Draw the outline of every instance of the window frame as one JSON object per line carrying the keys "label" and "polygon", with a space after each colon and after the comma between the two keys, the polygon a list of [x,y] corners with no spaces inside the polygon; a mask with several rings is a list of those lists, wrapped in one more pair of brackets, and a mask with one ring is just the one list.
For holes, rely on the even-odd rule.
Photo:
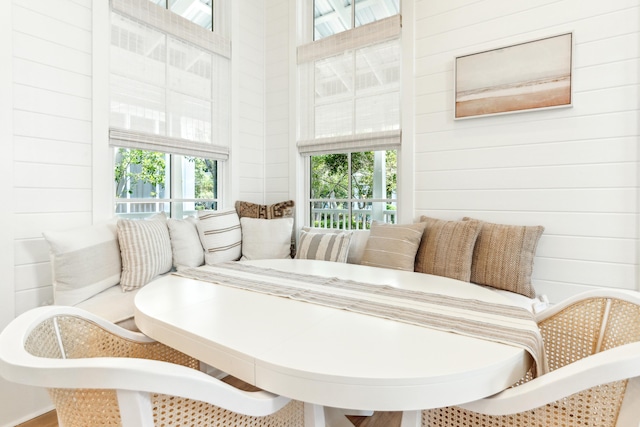
{"label": "window frame", "polygon": [[[186,198],[175,195],[182,192],[183,187],[181,162],[185,156],[177,154],[168,153],[164,153],[167,157],[166,168],[165,173],[168,177],[169,185],[165,187],[165,191],[168,191],[170,197],[156,198],[123,198],[117,197],[115,178],[113,181],[114,216],[121,218],[138,218],[147,217],[157,213],[163,212],[168,213],[168,217],[180,219],[190,215],[185,215],[184,203],[195,203],[200,202],[211,203],[219,209],[223,199],[222,194],[223,190],[220,184],[220,177],[224,175],[223,169],[226,162],[215,159],[209,159],[217,162],[215,182],[217,197],[211,198]],[[167,204],[169,208],[168,212],[164,209],[148,212],[117,212],[117,206],[125,204],[132,205],[147,204]],[[113,165],[115,166],[117,147],[112,150]],[[196,214],[198,209],[193,209]]]}
{"label": "window frame", "polygon": [[[372,221],[381,221],[392,224],[398,223],[398,211],[397,182],[396,185],[396,198],[385,197],[379,198],[374,197],[370,198],[355,198],[353,192],[353,180],[355,174],[352,165],[352,155],[357,152],[353,152],[341,153],[347,155],[348,185],[348,198],[321,198],[311,197],[312,179],[312,156],[308,156],[306,164],[307,176],[306,208],[308,212],[306,216],[310,226],[314,227],[315,223],[313,203],[322,202],[327,202],[344,203],[348,204],[348,227],[327,227],[325,218],[325,226],[319,228],[333,228],[349,230],[368,229]],[[370,221],[360,221],[356,220],[354,224],[361,224],[352,229],[354,214],[354,203],[372,204],[371,208]],[[376,210],[373,205],[377,203],[393,204],[397,207],[392,216],[393,221],[386,221],[387,211],[385,208],[381,214],[383,218],[374,218]],[[375,153],[376,152],[396,151],[396,159],[398,154],[398,150],[369,150]],[[381,172],[386,174],[386,169]],[[398,173],[396,170],[396,179]],[[386,187],[384,190],[386,196]]]}

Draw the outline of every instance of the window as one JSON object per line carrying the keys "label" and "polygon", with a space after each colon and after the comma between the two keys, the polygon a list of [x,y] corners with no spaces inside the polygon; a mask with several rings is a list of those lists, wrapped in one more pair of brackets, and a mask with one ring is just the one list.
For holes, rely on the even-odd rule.
{"label": "window", "polygon": [[399,14],[399,0],[351,0],[314,0],[314,40],[319,40],[323,38],[395,15]]}
{"label": "window", "polygon": [[[297,147],[300,154],[308,157],[309,192],[308,197],[309,220],[312,226],[332,228],[368,228],[373,220],[395,223],[397,200],[396,192],[397,154],[401,146],[400,78],[401,74],[401,18],[398,12],[398,1],[388,0],[351,1],[347,0],[314,0],[314,32],[317,40],[297,47],[298,89]],[[350,25],[343,25],[337,30],[337,22],[345,23],[350,20]],[[329,21],[336,25],[328,30]]]}
{"label": "window", "polygon": [[172,12],[208,30],[213,30],[213,0],[150,0],[151,2],[171,11]]}
{"label": "window", "polygon": [[121,217],[144,217],[159,212],[164,212],[170,217],[181,218],[195,214],[198,210],[218,208],[218,162],[214,160],[132,149],[115,148],[115,172],[116,214]]}
{"label": "window", "polygon": [[142,216],[164,211],[174,217],[182,217],[202,208],[217,209],[220,189],[219,172],[229,155],[230,124],[230,42],[223,37],[176,16],[173,12],[179,5],[199,8],[204,4],[211,7],[212,1],[170,0],[168,5],[157,6],[147,0],[112,0],[110,63],[110,144],[114,149],[114,186],[116,214],[130,216]]}
{"label": "window", "polygon": [[396,224],[396,179],[397,173],[396,150],[375,151],[318,155],[310,157],[311,180],[310,209],[310,224],[314,227],[348,229],[369,229],[373,220]]}

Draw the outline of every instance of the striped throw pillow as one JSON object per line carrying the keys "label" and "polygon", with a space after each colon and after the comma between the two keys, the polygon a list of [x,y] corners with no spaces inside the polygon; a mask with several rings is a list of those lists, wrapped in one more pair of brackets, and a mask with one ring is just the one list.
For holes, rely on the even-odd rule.
{"label": "striped throw pillow", "polygon": [[361,264],[364,265],[410,271],[414,271],[415,257],[421,241],[426,224],[424,222],[409,224],[387,224],[373,220]]}
{"label": "striped throw pillow", "polygon": [[169,234],[166,222],[166,217],[163,212],[149,219],[141,220],[133,220],[119,219],[117,225],[118,239],[122,261],[122,272],[120,283],[123,290],[128,291],[140,288],[157,276],[172,270],[172,251]]}
{"label": "striped throw pillow", "polygon": [[198,212],[198,221],[197,226],[200,239],[205,252],[205,264],[210,265],[228,261],[233,261],[238,260],[241,256],[242,240],[242,236],[239,216],[234,209],[218,211],[206,210]]}
{"label": "striped throw pillow", "polygon": [[353,233],[348,231],[333,233],[314,233],[301,230],[296,255],[296,259],[311,259],[346,263],[350,244]]}

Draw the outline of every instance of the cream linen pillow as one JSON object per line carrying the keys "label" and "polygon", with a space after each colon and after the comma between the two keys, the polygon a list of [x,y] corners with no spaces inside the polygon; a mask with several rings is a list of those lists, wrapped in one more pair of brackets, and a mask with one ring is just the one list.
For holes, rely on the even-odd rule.
{"label": "cream linen pillow", "polygon": [[415,271],[423,273],[432,274],[469,282],[471,275],[472,260],[475,242],[482,226],[478,220],[460,221],[450,221],[421,216],[420,221],[427,224],[415,259]]}
{"label": "cream linen pillow", "polygon": [[248,260],[271,259],[282,259],[291,258],[291,237],[293,226],[293,218],[267,219],[261,219],[245,217],[240,219],[242,234],[242,260]]}
{"label": "cream linen pillow", "polygon": [[184,219],[175,219],[171,218],[167,220],[167,224],[171,241],[173,257],[173,266],[177,268],[185,266],[188,267],[197,267],[204,264],[204,251],[198,234],[197,225],[197,218],[193,217],[188,217]]}
{"label": "cream linen pillow", "polygon": [[198,233],[204,250],[205,264],[210,265],[228,261],[237,261],[241,256],[242,237],[240,225],[240,220],[234,208],[220,211],[206,210],[198,212],[198,221],[197,225]]}
{"label": "cream linen pillow", "polygon": [[117,225],[119,242],[122,261],[122,274],[120,283],[123,290],[128,291],[142,287],[154,278],[171,270],[172,266],[172,251],[165,213],[153,215],[150,219],[138,220],[119,219]]}
{"label": "cream linen pillow", "polygon": [[[531,277],[533,269],[534,258],[538,242],[544,230],[543,226],[522,226],[498,224],[483,222],[474,250],[471,273],[471,282],[509,291],[521,294],[531,298],[535,297],[536,293],[531,282]],[[466,217],[462,220],[472,220]]]}
{"label": "cream linen pillow", "polygon": [[401,225],[403,224],[395,225],[382,223],[377,221],[373,221],[361,263],[363,265],[411,271],[414,271],[416,253],[420,244],[426,223],[422,222],[411,224]]}
{"label": "cream linen pillow", "polygon": [[300,236],[297,247],[296,259],[307,259],[322,260],[345,263],[347,260],[351,240],[353,233],[349,231],[342,231],[334,233],[320,233],[308,232],[303,229],[300,233]]}
{"label": "cream linen pillow", "polygon": [[121,274],[121,262],[116,225],[116,221],[112,221],[68,230],[44,232],[43,236],[49,245],[53,282],[54,303],[58,305],[75,305],[119,283]]}

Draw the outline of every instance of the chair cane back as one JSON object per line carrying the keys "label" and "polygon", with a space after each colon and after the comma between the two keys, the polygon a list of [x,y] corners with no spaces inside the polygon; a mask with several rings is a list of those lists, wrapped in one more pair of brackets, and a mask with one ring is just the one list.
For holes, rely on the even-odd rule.
{"label": "chair cane back", "polygon": [[55,406],[60,426],[160,426],[299,427],[304,425],[303,403],[261,391],[255,392],[241,391],[198,370],[199,361],[174,349],[152,340],[141,334],[125,330],[76,308],[51,306],[34,309],[16,318],[0,335],[0,374],[13,381],[47,388]]}
{"label": "chair cane back", "polygon": [[640,298],[637,293],[614,290],[599,290],[581,294],[539,314],[537,320],[544,339],[550,372],[533,380],[531,373],[512,387],[492,397],[455,407],[448,407],[422,411],[422,427],[464,427],[468,426],[515,427],[605,427],[640,426],[640,415],[637,400],[640,396],[639,378],[640,374]]}

